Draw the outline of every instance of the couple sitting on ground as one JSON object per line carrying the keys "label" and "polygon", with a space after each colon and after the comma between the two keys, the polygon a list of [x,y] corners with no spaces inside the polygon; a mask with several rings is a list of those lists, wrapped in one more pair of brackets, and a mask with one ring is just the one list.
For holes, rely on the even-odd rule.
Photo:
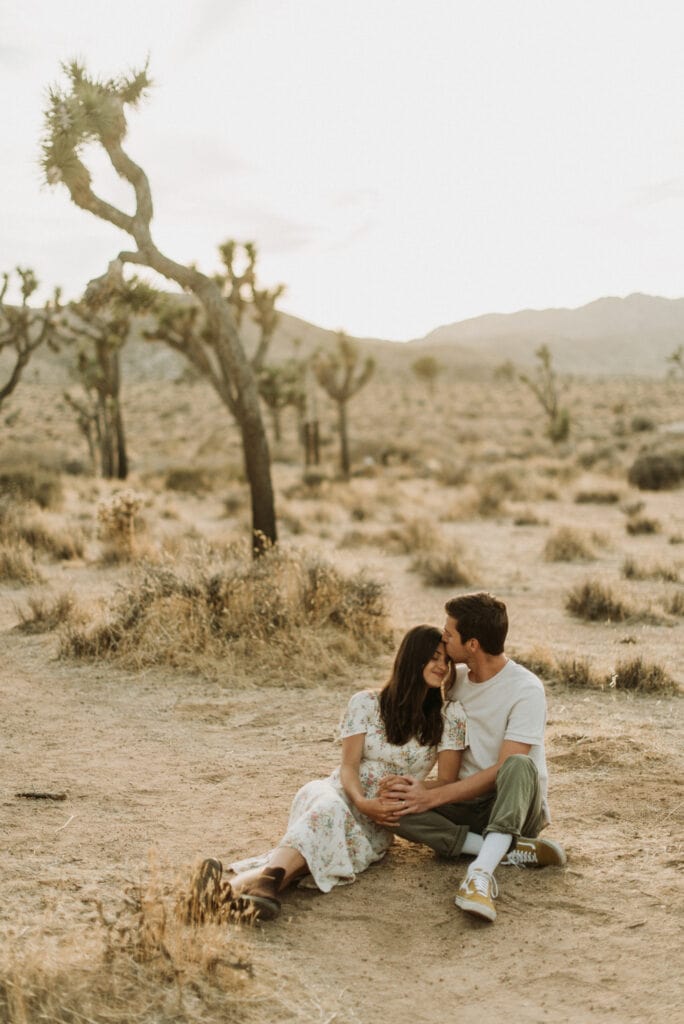
{"label": "couple sitting on ground", "polygon": [[[447,859],[467,854],[474,857],[454,899],[458,908],[492,922],[496,917],[494,901],[499,891],[493,874],[500,864],[541,867],[566,864],[565,851],[555,842],[537,837],[549,821],[544,740],[546,705],[542,682],[532,673],[503,653],[508,624],[506,605],[487,593],[457,596],[446,604],[447,619],[443,632],[431,626],[416,626],[403,637],[389,681],[381,691],[367,690],[354,694],[341,721],[342,763],[328,779],[309,782],[295,796],[286,833],[271,853],[230,865],[236,876],[224,883],[220,860],[206,859],[197,870],[191,890],[189,917],[199,919],[222,912],[234,918],[271,919],[279,914],[282,891],[305,875],[323,892],[354,880],[356,875],[384,856],[396,835],[428,846]],[[437,777],[426,778],[436,762]]]}

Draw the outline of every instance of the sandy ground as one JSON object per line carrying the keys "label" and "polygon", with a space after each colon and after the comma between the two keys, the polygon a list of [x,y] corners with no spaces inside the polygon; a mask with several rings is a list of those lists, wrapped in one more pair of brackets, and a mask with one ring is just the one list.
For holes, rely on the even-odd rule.
{"label": "sandy ground", "polygon": [[[549,833],[568,848],[568,869],[499,870],[498,920],[492,925],[469,918],[452,904],[466,861],[442,862],[428,850],[397,841],[384,862],[327,896],[302,889],[291,892],[279,921],[250,932],[249,943],[333,1009],[320,1020],[418,1024],[448,1017],[469,1024],[485,1020],[645,1022],[674,1021],[681,1006],[682,734],[678,699],[576,691],[549,687],[549,750],[553,823]],[[258,686],[241,689],[157,670],[135,675],[102,664],[82,665],[55,660],[54,636],[26,636],[14,631],[18,593],[5,589],[0,604],[2,735],[0,927],[7,936],[21,922],[41,925],[58,938],[84,916],[83,897],[93,893],[116,899],[126,879],[144,877],[152,850],[169,879],[205,855],[229,860],[267,849],[286,824],[290,797],[303,782],[332,770],[338,753],[332,738],[341,708],[356,688],[382,682],[383,664],[376,679],[345,677],[336,685],[291,689]],[[444,593],[415,589],[415,579],[395,567],[393,596],[398,623],[440,617]],[[525,636],[535,635],[523,592],[516,603]],[[17,797],[25,791],[64,792],[62,802]],[[88,569],[70,569],[72,581]]]}

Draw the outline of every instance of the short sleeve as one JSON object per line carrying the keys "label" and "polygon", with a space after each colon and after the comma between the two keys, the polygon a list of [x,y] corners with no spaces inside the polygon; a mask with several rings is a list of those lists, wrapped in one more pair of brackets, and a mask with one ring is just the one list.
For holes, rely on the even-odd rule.
{"label": "short sleeve", "polygon": [[352,696],[339,724],[338,739],[343,739],[349,736],[367,733],[377,705],[377,698],[371,691],[361,691]]}
{"label": "short sleeve", "polygon": [[546,700],[542,685],[529,686],[511,708],[505,730],[504,739],[537,746],[543,742],[546,718]]}
{"label": "short sleeve", "polygon": [[444,725],[442,737],[437,750],[464,750],[468,745],[467,721],[464,709],[461,703],[457,701],[447,701],[442,712]]}

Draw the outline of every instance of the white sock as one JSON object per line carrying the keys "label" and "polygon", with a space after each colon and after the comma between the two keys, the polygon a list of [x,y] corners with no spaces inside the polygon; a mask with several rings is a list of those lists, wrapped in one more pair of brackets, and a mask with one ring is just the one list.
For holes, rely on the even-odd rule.
{"label": "white sock", "polygon": [[492,876],[501,861],[509,850],[513,837],[509,834],[490,832],[484,838],[481,849],[476,858],[471,864],[468,871],[469,875],[475,869],[482,869]]}
{"label": "white sock", "polygon": [[461,849],[461,854],[476,856],[480,853],[484,840],[482,835],[474,833],[468,832],[467,836]]}

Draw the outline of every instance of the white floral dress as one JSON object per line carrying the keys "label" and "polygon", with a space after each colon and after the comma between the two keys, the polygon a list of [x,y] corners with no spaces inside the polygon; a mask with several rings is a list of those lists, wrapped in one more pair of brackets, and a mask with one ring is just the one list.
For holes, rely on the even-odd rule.
{"label": "white floral dress", "polygon": [[[295,848],[307,862],[311,882],[323,892],[329,892],[335,885],[354,882],[356,874],[384,856],[393,840],[393,832],[376,824],[357,810],[343,789],[339,767],[327,778],[306,783],[293,799],[287,831],[277,846]],[[378,691],[360,691],[351,698],[339,727],[339,739],[365,733],[364,744],[359,774],[364,796],[371,799],[377,795],[380,779],[389,774],[408,775],[421,780],[429,774],[440,750],[463,750],[467,745],[466,715],[460,702],[447,702],[443,709],[444,729],[439,746],[425,747],[414,738],[401,746],[388,743],[380,713]],[[264,865],[269,858],[267,854],[231,864],[231,868],[237,872]]]}

